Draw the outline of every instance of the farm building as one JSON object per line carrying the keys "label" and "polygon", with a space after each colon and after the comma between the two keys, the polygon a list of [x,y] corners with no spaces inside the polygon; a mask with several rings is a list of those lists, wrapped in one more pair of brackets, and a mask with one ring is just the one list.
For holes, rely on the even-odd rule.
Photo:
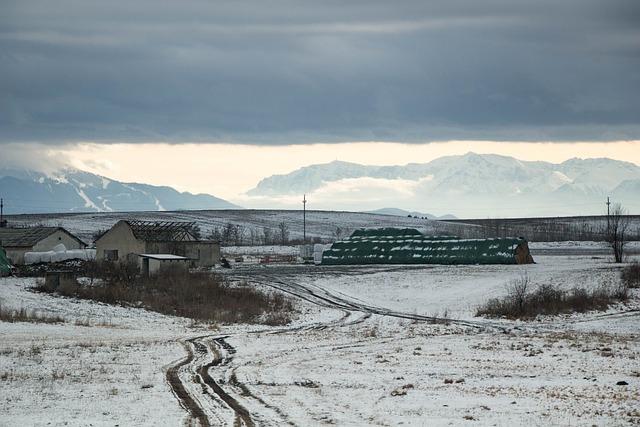
{"label": "farm building", "polygon": [[177,255],[165,254],[140,254],[141,262],[141,273],[144,275],[154,275],[169,270],[189,271],[188,270],[190,258]]}
{"label": "farm building", "polygon": [[220,260],[220,242],[197,240],[192,233],[195,222],[175,222],[133,221],[121,220],[96,240],[96,259],[101,260],[113,261],[126,260],[141,262],[140,254],[168,254],[181,256],[189,259],[189,265],[195,267],[216,265]]}
{"label": "farm building", "polygon": [[383,229],[358,229],[346,240],[334,243],[330,249],[323,251],[322,265],[367,264],[524,264],[533,263],[526,240],[521,238],[462,239],[450,236],[426,236],[414,229],[383,228]]}
{"label": "farm building", "polygon": [[0,228],[0,239],[6,252],[6,256],[15,264],[25,264],[25,254],[28,252],[46,252],[51,251],[57,246],[61,244],[66,248],[74,250],[85,249],[87,245],[82,241],[63,228],[59,227],[32,227],[28,228]]}

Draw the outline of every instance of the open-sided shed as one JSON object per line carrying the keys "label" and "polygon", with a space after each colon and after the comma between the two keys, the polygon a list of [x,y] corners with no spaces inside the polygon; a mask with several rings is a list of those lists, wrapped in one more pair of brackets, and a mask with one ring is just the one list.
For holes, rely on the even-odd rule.
{"label": "open-sided shed", "polygon": [[527,241],[523,238],[462,239],[454,236],[426,236],[414,229],[380,228],[382,229],[358,229],[348,239],[334,243],[322,256],[322,264],[328,265],[387,264],[524,264],[533,263],[533,259],[529,251]]}
{"label": "open-sided shed", "polygon": [[171,254],[139,254],[142,262],[141,267],[141,273],[146,276],[160,273],[169,270],[188,272],[188,266],[189,258]]}

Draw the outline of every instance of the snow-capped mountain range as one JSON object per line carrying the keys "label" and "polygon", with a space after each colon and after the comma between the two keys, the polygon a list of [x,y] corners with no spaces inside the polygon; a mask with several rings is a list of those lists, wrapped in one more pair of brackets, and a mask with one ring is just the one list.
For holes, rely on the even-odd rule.
{"label": "snow-capped mountain range", "polygon": [[512,157],[489,154],[468,153],[461,156],[442,157],[427,163],[414,163],[403,166],[368,166],[338,161],[308,166],[285,175],[275,175],[264,179],[253,189],[248,192],[247,196],[277,199],[304,194],[317,205],[329,202],[361,206],[350,210],[370,210],[385,207],[392,207],[441,215],[452,213],[458,217],[541,216],[600,214],[606,211],[606,200],[609,196],[612,202],[620,203],[630,211],[638,210],[640,198],[640,167],[630,163],[605,158],[593,159],[571,159],[559,164],[540,161],[521,161]]}
{"label": "snow-capped mountain range", "polygon": [[230,209],[259,206],[274,209],[302,209],[302,196],[307,197],[306,209],[363,212],[400,212],[415,216],[440,217],[451,215],[462,218],[482,218],[585,215],[605,214],[607,197],[614,203],[621,203],[632,215],[640,212],[640,167],[630,163],[605,158],[593,159],[571,159],[559,164],[539,161],[524,161],[500,155],[467,153],[461,156],[442,157],[427,163],[414,163],[403,166],[370,166],[338,161],[304,167],[284,175],[274,175],[263,179],[252,189],[233,203],[211,195],[180,192],[170,187],[121,182],[72,168],[49,173],[7,168],[0,169],[0,196],[3,200],[5,214],[33,213],[152,211],[175,210]]}
{"label": "snow-capped mountain range", "polygon": [[188,210],[205,209],[231,209],[240,207],[221,199],[207,194],[193,194],[186,192],[179,192],[171,187],[132,183],[124,183],[72,168],[66,168],[50,174],[22,169],[0,168],[0,195],[3,199],[4,214],[27,213],[92,212]]}

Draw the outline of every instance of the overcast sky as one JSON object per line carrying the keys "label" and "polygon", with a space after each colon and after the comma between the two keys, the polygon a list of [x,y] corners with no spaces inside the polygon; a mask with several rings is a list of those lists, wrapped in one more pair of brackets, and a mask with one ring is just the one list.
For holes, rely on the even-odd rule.
{"label": "overcast sky", "polygon": [[640,4],[637,0],[465,1],[210,1],[170,1],[4,0],[0,5],[0,91],[2,100],[0,137],[4,141],[101,141],[240,142],[265,145],[333,141],[382,141],[415,142],[458,139],[520,140],[528,141],[640,139]]}
{"label": "overcast sky", "polygon": [[[99,157],[117,144],[151,143],[167,156],[151,164],[137,163],[139,175],[147,168],[166,168],[180,157],[166,143],[183,149],[182,156],[203,159],[196,146],[251,152],[250,147],[272,146],[279,157],[292,156],[308,143],[329,157],[334,156],[327,144],[334,144],[337,158],[343,143],[378,142],[425,144],[450,141],[588,142],[603,152],[617,145],[595,145],[604,142],[630,142],[640,150],[640,1],[597,0],[323,1],[173,1],[1,0],[0,5],[0,139],[6,158],[27,160],[21,153],[31,150],[60,150],[77,163],[91,143],[94,165],[116,161]],[[215,183],[230,178],[213,173],[205,179]],[[288,172],[315,161],[290,163]],[[272,159],[261,157],[255,162],[269,163]],[[375,150],[385,157],[382,144]]]}

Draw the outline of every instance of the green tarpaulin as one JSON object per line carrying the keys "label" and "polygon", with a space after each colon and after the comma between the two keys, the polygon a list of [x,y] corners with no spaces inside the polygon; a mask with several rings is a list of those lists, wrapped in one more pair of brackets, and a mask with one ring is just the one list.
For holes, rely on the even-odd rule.
{"label": "green tarpaulin", "polygon": [[452,236],[426,236],[414,229],[381,228],[383,229],[358,229],[346,240],[334,243],[330,249],[324,251],[321,264],[332,265],[361,264],[525,264],[533,262],[525,239],[518,238],[463,239]]}
{"label": "green tarpaulin", "polygon": [[3,249],[0,241],[0,276],[6,276],[11,274],[11,265],[8,260],[5,253],[4,249]]}

